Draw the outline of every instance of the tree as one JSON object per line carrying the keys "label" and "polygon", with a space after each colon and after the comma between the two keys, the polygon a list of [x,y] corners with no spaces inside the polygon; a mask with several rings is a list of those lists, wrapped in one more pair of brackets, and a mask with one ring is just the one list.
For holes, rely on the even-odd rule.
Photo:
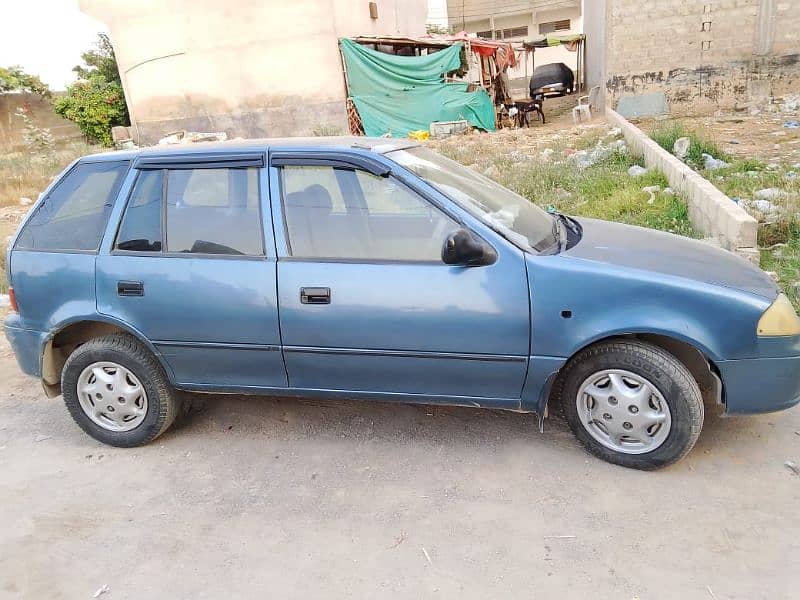
{"label": "tree", "polygon": [[77,82],[69,86],[65,96],[56,99],[54,106],[55,113],[75,122],[89,140],[99,142],[105,146],[112,146],[111,127],[118,125],[129,125],[129,115],[119,72],[113,48],[107,35],[99,33],[95,47],[82,54],[83,65],[76,66],[73,70],[80,78]]}
{"label": "tree", "polygon": [[0,93],[15,92],[28,92],[47,97],[51,95],[49,88],[38,76],[25,73],[20,66],[11,66],[9,67],[0,67]]}

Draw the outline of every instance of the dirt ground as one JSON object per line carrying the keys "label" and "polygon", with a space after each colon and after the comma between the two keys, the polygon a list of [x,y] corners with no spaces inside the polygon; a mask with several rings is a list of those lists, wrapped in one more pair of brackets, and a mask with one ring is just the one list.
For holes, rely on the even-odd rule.
{"label": "dirt ground", "polygon": [[687,460],[656,473],[631,472],[586,456],[562,422],[550,420],[540,435],[534,416],[489,411],[382,404],[211,396],[204,411],[147,447],[125,450],[103,446],[87,437],[71,421],[60,399],[46,400],[36,381],[22,376],[2,338],[0,368],[0,598],[63,599],[89,598],[107,584],[102,600],[260,598],[417,598],[768,599],[797,598],[800,560],[800,479],[783,464],[788,460],[800,464],[800,410],[752,418],[709,418],[698,445]]}

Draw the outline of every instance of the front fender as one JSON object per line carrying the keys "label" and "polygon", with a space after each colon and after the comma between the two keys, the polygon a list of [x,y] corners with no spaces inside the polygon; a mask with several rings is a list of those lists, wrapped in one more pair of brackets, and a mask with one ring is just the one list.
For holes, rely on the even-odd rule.
{"label": "front fender", "polygon": [[545,356],[569,358],[586,346],[605,338],[638,333],[658,334],[688,343],[714,361],[757,357],[760,353],[756,331],[758,320],[769,305],[765,299],[745,292],[671,276],[557,255],[553,256],[529,256],[527,262],[531,286],[532,328],[531,356]]}

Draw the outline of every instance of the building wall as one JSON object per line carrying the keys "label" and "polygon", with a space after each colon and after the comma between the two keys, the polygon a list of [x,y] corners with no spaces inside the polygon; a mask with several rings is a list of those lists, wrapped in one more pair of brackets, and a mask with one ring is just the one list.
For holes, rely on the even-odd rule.
{"label": "building wall", "polygon": [[24,126],[22,120],[15,115],[18,108],[24,108],[28,113],[36,126],[50,129],[56,142],[67,140],[80,140],[83,136],[75,123],[62,118],[53,111],[51,101],[35,94],[25,93],[9,93],[0,95],[0,151],[15,151],[24,147]]}
{"label": "building wall", "polygon": [[134,134],[140,142],[152,142],[171,130],[225,131],[231,136],[256,137],[310,134],[321,125],[347,133],[345,105],[346,97],[338,38],[359,35],[424,35],[427,0],[378,0],[378,19],[371,19],[367,0],[295,0],[286,3],[267,0],[137,0],[79,0],[82,11],[106,23],[111,33],[132,118]]}
{"label": "building wall", "polygon": [[796,0],[663,0],[643,2],[639,0],[607,0],[606,13],[606,81],[610,100],[615,102],[624,96],[663,92],[672,113],[701,113],[735,106],[765,98],[800,91],[800,3]]}

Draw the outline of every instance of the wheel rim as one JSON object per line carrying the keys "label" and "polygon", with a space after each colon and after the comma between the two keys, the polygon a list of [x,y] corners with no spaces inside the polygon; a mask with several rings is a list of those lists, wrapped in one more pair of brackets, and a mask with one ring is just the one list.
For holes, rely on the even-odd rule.
{"label": "wheel rim", "polygon": [[147,413],[148,404],[147,395],[139,379],[128,369],[114,362],[96,362],[86,367],[80,374],[77,385],[77,389],[80,405],[85,414],[96,424],[109,431],[120,432],[130,431],[141,424]]}
{"label": "wheel rim", "polygon": [[669,435],[671,428],[671,415],[669,407],[660,391],[646,378],[626,370],[611,369],[597,372],[586,378],[579,389],[576,400],[579,419],[585,429],[594,439],[607,448],[626,454],[640,454],[650,452],[661,446]]}

